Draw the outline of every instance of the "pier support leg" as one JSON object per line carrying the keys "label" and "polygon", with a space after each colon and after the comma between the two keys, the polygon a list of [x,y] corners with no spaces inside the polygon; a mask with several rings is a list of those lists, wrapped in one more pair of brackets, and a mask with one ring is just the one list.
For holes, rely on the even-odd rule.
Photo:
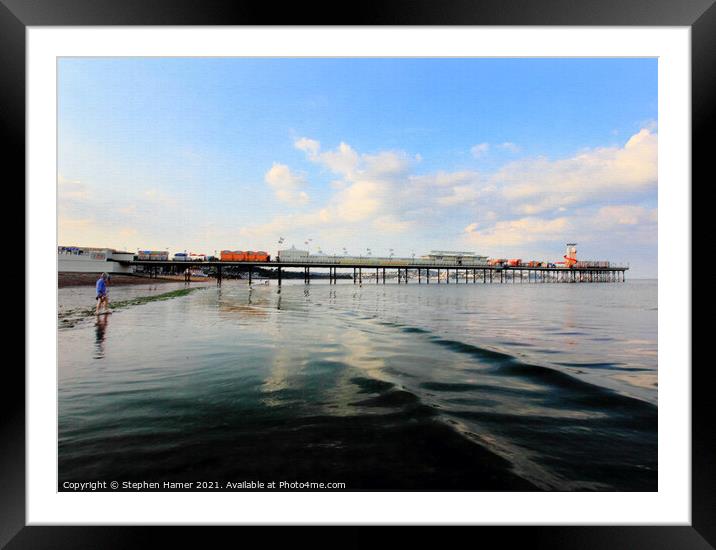
{"label": "pier support leg", "polygon": [[282,274],[281,267],[278,267],[277,270],[277,278],[278,286],[281,286],[282,282]]}
{"label": "pier support leg", "polygon": [[217,268],[217,286],[221,286],[222,282],[222,267],[219,265]]}
{"label": "pier support leg", "polygon": [[437,283],[440,284],[440,279],[441,271],[439,268],[437,271]]}
{"label": "pier support leg", "polygon": [[386,282],[386,270],[387,269],[383,268],[382,273],[382,283],[385,284]]}

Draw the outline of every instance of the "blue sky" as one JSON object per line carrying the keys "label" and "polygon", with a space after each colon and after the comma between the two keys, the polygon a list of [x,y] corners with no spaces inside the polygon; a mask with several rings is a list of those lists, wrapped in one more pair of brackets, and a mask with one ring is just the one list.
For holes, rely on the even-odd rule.
{"label": "blue sky", "polygon": [[309,238],[312,251],[387,254],[391,247],[397,255],[422,254],[433,248],[469,250],[490,255],[553,260],[561,257],[565,242],[577,241],[580,258],[629,261],[635,276],[656,276],[657,140],[657,61],[650,59],[60,59],[59,64],[59,154],[58,167],[59,241],[66,245],[164,249],[210,253],[223,249],[265,249],[275,254],[279,237],[301,249]]}

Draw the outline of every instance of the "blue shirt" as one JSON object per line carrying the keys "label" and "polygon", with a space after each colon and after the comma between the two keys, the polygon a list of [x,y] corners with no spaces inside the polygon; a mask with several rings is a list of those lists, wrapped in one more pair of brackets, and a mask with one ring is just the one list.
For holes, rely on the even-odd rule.
{"label": "blue shirt", "polygon": [[96,289],[97,295],[102,295],[106,294],[106,283],[104,279],[105,278],[101,278],[97,281],[96,285]]}

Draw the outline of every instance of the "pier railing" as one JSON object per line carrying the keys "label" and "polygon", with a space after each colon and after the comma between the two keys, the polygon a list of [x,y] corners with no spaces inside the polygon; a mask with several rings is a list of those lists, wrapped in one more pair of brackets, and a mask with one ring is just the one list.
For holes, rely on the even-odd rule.
{"label": "pier railing", "polygon": [[388,270],[397,271],[397,281],[406,283],[411,279],[428,284],[432,281],[439,283],[443,280],[448,284],[453,280],[457,283],[461,282],[486,283],[525,282],[529,283],[562,282],[625,282],[626,266],[560,267],[526,266],[495,266],[484,263],[460,264],[445,260],[373,258],[347,258],[325,257],[305,260],[251,262],[237,261],[226,262],[218,261],[167,261],[137,260],[131,261],[113,260],[125,265],[141,266],[153,276],[158,276],[161,270],[185,274],[186,280],[190,279],[187,268],[200,266],[213,268],[219,285],[223,275],[230,273],[229,268],[248,274],[249,282],[256,268],[269,268],[281,285],[283,269],[303,269],[305,282],[310,284],[310,268],[329,269],[328,280],[335,284],[339,277],[338,270],[353,269],[353,282],[362,282],[364,269],[367,279],[373,279],[373,269],[376,283],[381,280],[385,284]]}

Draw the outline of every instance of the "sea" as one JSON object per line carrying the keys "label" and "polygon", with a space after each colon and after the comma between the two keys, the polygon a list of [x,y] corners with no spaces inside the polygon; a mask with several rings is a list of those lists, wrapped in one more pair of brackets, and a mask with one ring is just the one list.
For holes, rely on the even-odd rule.
{"label": "sea", "polygon": [[[174,482],[195,490],[307,490],[382,491],[658,491],[657,436],[658,384],[657,353],[657,280],[629,280],[623,283],[519,283],[399,284],[393,279],[384,284],[368,283],[285,280],[280,288],[275,281],[224,280],[223,285],[191,283],[192,292],[162,300],[131,303],[137,297],[156,297],[186,287],[183,282],[111,287],[110,300],[127,304],[106,317],[82,314],[71,322],[58,322],[58,491],[86,481],[121,481],[120,489],[166,490]],[[94,288],[72,287],[58,290],[59,320],[71,312],[94,307]]]}

